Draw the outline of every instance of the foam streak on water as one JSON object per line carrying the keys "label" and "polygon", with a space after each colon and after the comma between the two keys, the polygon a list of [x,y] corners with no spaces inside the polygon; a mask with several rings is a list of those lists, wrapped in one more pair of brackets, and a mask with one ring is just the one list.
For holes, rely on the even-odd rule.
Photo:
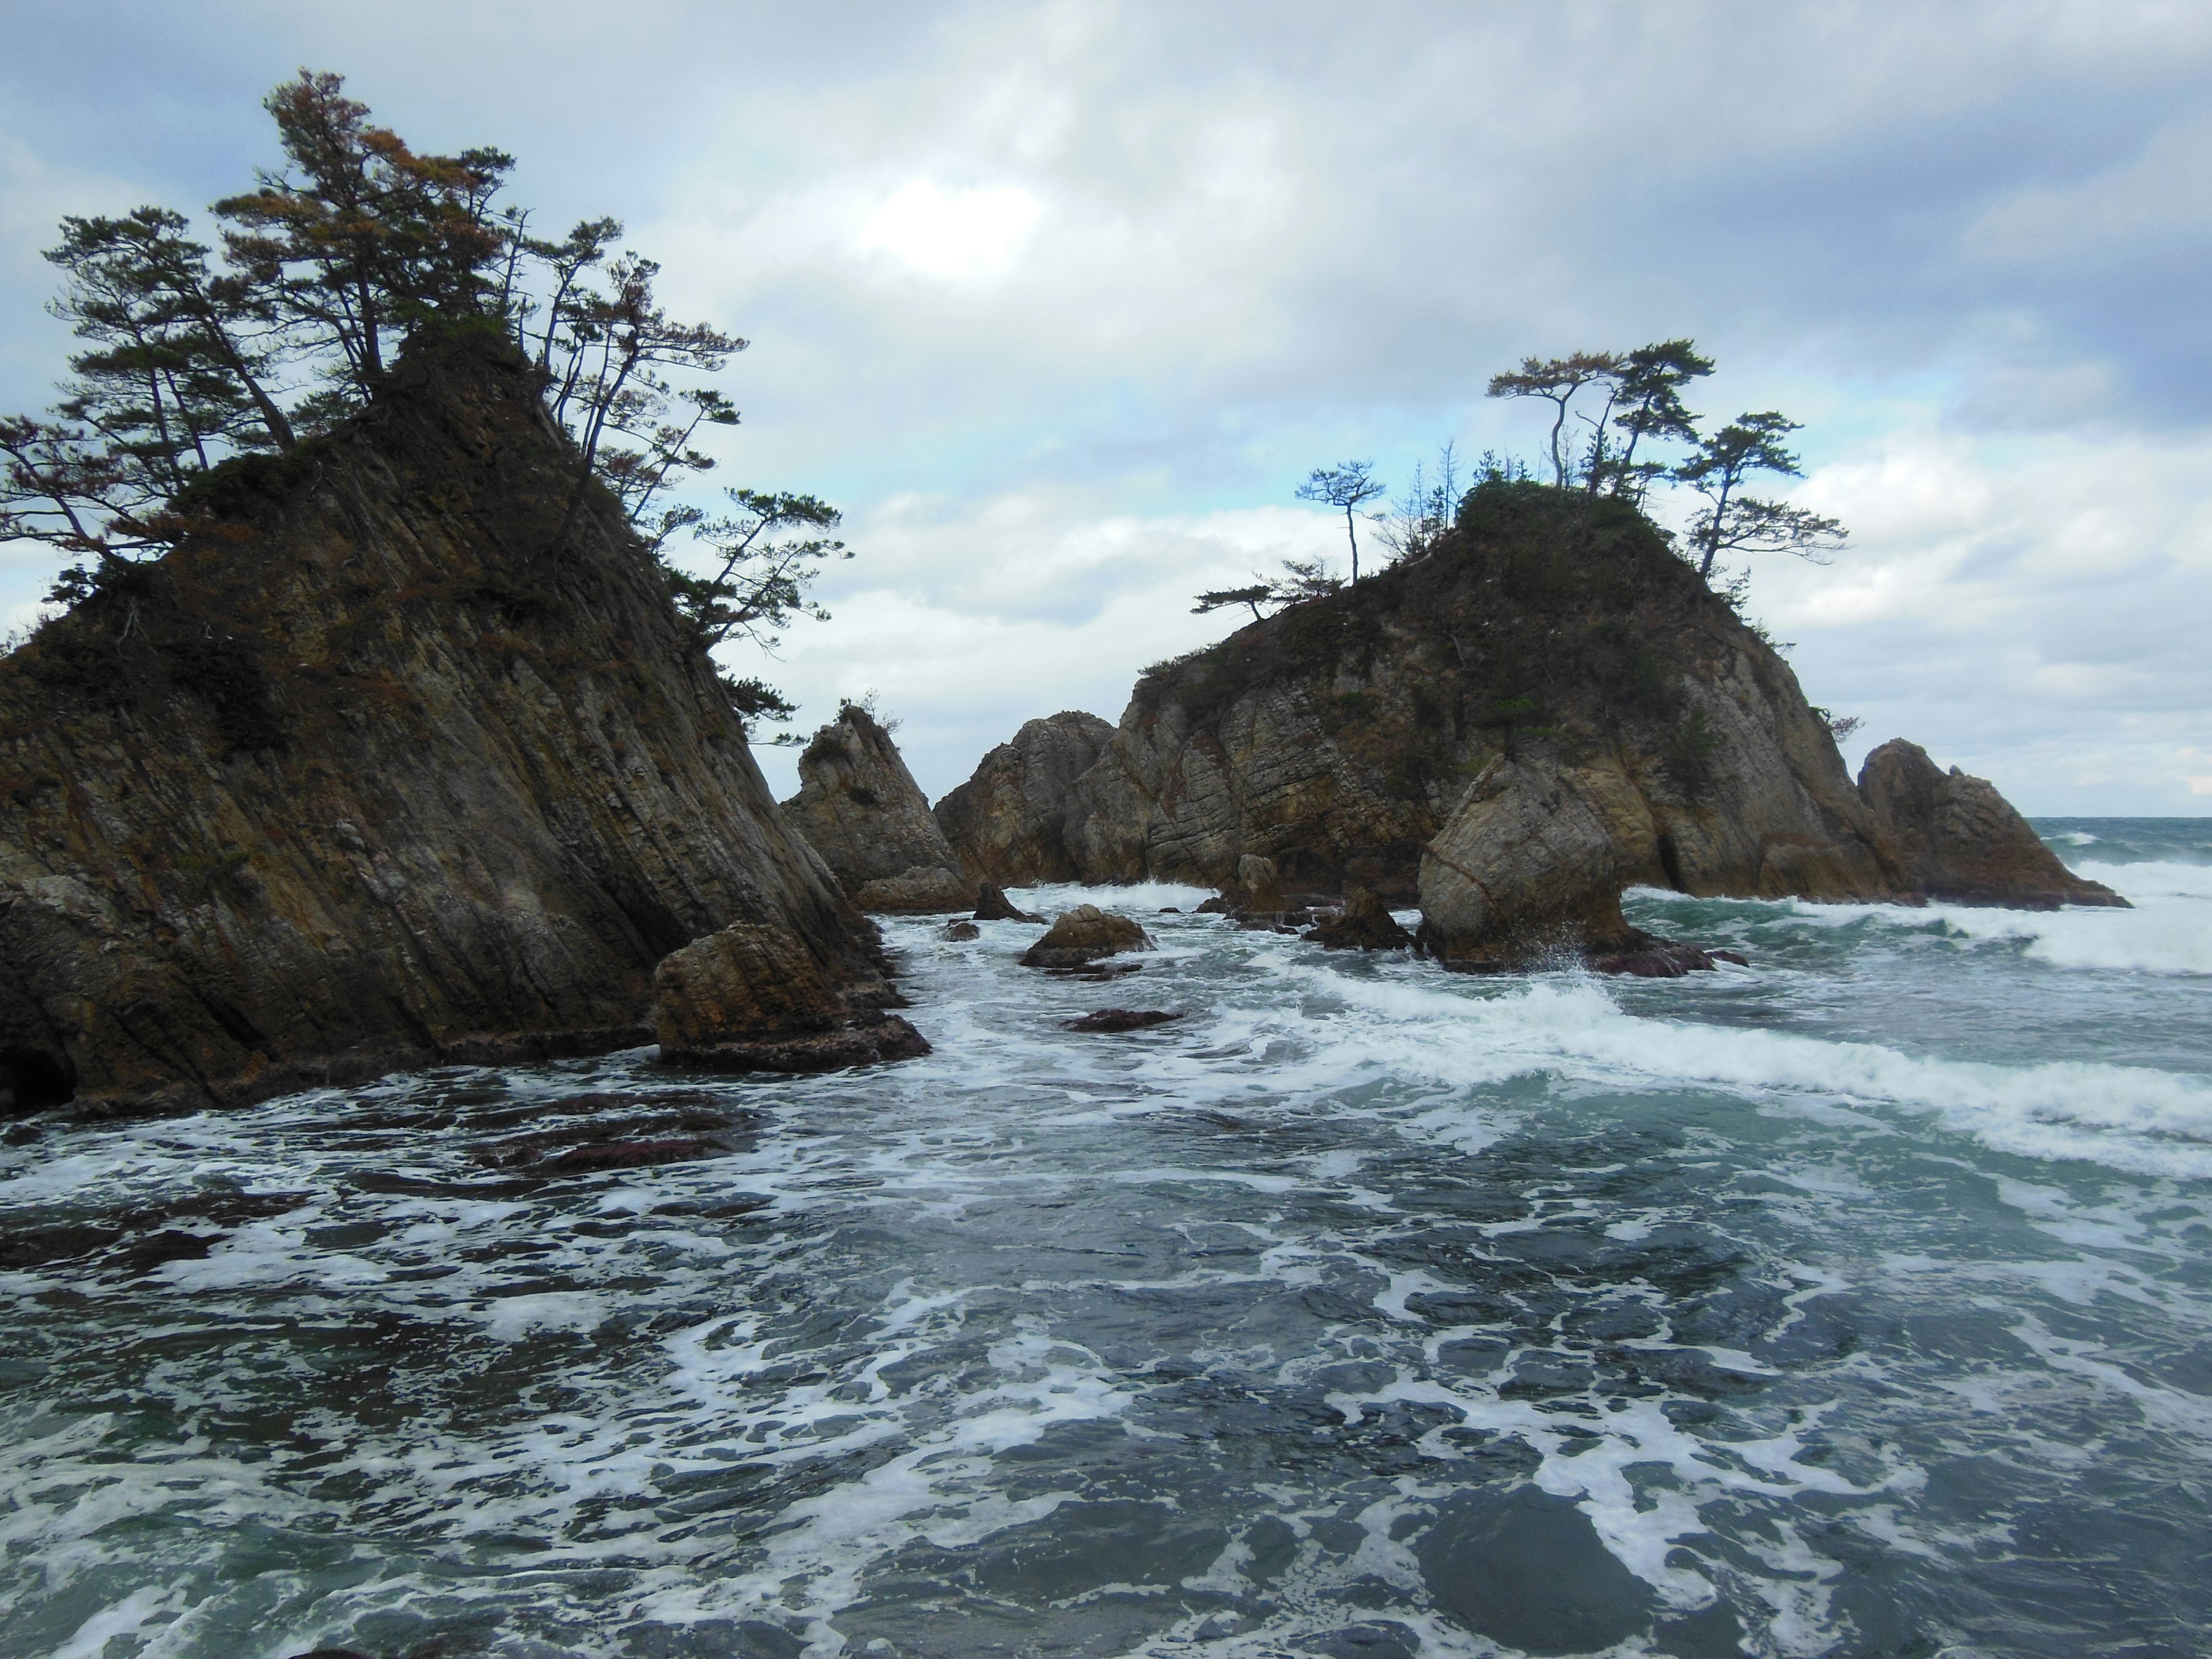
{"label": "foam streak on water", "polygon": [[[2139,902],[2132,912],[2020,913],[1632,898],[1645,926],[1747,951],[1753,967],[1662,983],[1448,976],[1406,958],[1349,959],[1189,914],[1192,890],[1032,893],[1028,908],[1102,899],[1146,921],[1164,946],[1133,978],[1050,981],[1012,964],[1033,928],[989,923],[967,945],[892,923],[932,1058],[880,1071],[795,1081],[670,1076],[641,1054],[515,1071],[448,1070],[198,1118],[43,1130],[1,1148],[0,1656],[278,1659],[325,1644],[382,1655],[1286,1654],[2192,1652],[2212,1611],[2212,825],[2118,821],[2048,825],[2055,847]],[[1069,1034],[1058,1021],[1105,1004],[1186,1009],[1178,1023],[1115,1037]],[[645,1140],[696,1154],[654,1167],[610,1167],[607,1145]]]}

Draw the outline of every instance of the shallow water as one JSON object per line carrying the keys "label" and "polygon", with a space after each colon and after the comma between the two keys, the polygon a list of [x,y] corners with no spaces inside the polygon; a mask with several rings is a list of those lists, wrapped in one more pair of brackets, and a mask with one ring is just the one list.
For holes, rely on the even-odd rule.
{"label": "shallow water", "polygon": [[[1144,918],[1163,948],[1118,981],[1049,981],[1012,963],[1035,929],[994,923],[964,945],[894,922],[929,1060],[795,1083],[672,1077],[639,1054],[514,1071],[447,1070],[217,1115],[41,1132],[1,1147],[0,1655],[277,1659],[325,1644],[386,1656],[976,1654],[2197,1654],[2212,1599],[2212,821],[2065,821],[2039,825],[2075,866],[2138,899],[2138,910],[2051,915],[1631,897],[1644,926],[1747,952],[1753,966],[1673,981],[1452,978],[1408,959],[1350,959],[1190,915],[1191,889],[1081,893]],[[1100,1005],[1187,1009],[1182,1021],[1133,1035],[1076,1036],[1058,1022]],[[680,1163],[608,1169],[605,1152],[645,1141]]]}

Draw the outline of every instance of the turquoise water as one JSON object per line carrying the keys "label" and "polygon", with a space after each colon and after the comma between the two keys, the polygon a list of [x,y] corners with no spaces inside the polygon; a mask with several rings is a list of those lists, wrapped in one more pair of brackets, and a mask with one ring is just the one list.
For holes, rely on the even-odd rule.
{"label": "turquoise water", "polygon": [[[2197,1655],[2212,1602],[2212,820],[2040,822],[2061,854],[2139,908],[2041,914],[1630,897],[1644,926],[1746,952],[1753,966],[1672,981],[1452,978],[1406,957],[1352,959],[1190,915],[1191,889],[1042,890],[1030,908],[1100,898],[1146,921],[1162,949],[1112,983],[1046,980],[1012,963],[1034,929],[991,923],[969,945],[892,922],[929,1060],[798,1082],[672,1077],[640,1054],[515,1071],[444,1070],[219,1115],[102,1127],[42,1119],[1,1145],[0,1656],[279,1659],[325,1644],[382,1656],[1158,1654]],[[1058,1022],[1102,1004],[1185,1011],[1149,1032],[1085,1037]],[[681,1143],[687,1161],[615,1170],[594,1163],[607,1139]]]}

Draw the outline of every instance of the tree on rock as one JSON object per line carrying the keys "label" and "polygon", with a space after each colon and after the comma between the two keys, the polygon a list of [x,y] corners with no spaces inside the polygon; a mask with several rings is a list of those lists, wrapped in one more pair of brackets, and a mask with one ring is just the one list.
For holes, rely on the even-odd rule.
{"label": "tree on rock", "polygon": [[1699,574],[1709,580],[1720,553],[1787,551],[1818,562],[1843,544],[1848,534],[1838,521],[1800,508],[1743,494],[1743,485],[1753,473],[1763,471],[1787,477],[1802,477],[1798,458],[1784,447],[1784,437],[1800,427],[1775,410],[1747,414],[1698,443],[1692,457],[1674,470],[1671,476],[1704,497],[1707,504],[1689,526],[1689,541],[1698,556]]}
{"label": "tree on rock", "polygon": [[1357,510],[1368,501],[1383,495],[1387,486],[1374,477],[1371,462],[1349,460],[1333,468],[1315,468],[1305,483],[1297,488],[1297,498],[1320,502],[1344,510],[1351,550],[1352,581],[1358,580],[1358,553],[1356,532]]}

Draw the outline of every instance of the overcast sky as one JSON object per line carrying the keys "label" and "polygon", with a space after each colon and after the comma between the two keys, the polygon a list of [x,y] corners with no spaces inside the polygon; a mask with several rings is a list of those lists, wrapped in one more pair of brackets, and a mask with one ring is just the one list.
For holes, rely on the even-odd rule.
{"label": "overcast sky", "polygon": [[[1229,631],[1188,598],[1291,554],[1341,553],[1341,526],[1292,499],[1313,465],[1370,458],[1395,484],[1440,440],[1534,454],[1542,424],[1480,395],[1489,374],[1522,356],[1692,335],[1722,366],[1693,401],[1713,418],[1777,406],[1805,422],[1801,500],[1849,524],[1852,546],[1826,569],[1776,558],[1756,567],[1751,608],[1783,640],[1810,699],[1867,721],[1847,755],[1905,734],[2041,813],[2212,813],[2212,6],[2196,3],[1672,4],[624,4],[0,2],[0,410],[42,406],[69,340],[42,310],[58,216],[155,201],[197,211],[276,158],[261,95],[301,65],[330,70],[419,149],[495,143],[520,156],[516,194],[550,227],[611,212],[664,267],[670,305],[750,338],[721,382],[744,412],[715,482],[815,492],[842,506],[856,557],[823,582],[835,620],[794,631],[780,661],[739,660],[801,701],[807,726],[872,689],[933,798],[1028,718],[1075,706],[1115,719],[1140,668]],[[53,561],[0,547],[0,617],[28,618]],[[792,785],[788,753],[762,751],[780,793]]]}

